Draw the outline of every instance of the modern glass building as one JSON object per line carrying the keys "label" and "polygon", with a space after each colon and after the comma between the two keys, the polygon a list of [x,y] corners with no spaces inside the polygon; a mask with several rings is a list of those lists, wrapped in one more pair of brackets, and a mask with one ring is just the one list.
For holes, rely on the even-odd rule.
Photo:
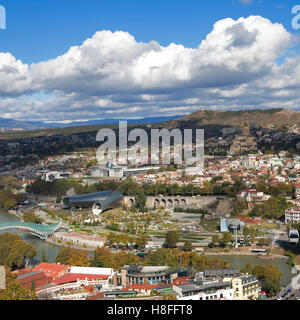
{"label": "modern glass building", "polygon": [[74,209],[87,208],[92,208],[94,215],[100,215],[104,211],[110,209],[117,208],[122,206],[123,195],[118,191],[113,191],[109,190],[105,191],[96,193],[64,198],[63,201],[63,205],[65,209],[76,208]]}

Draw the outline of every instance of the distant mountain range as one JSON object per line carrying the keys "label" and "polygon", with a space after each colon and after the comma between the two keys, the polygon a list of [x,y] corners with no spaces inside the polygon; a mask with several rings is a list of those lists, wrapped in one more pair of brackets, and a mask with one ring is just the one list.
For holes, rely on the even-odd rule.
{"label": "distant mountain range", "polygon": [[[219,128],[233,126],[239,126],[246,121],[251,124],[255,124],[259,126],[273,125],[277,128],[286,125],[300,125],[300,111],[287,109],[256,109],[254,110],[222,111],[201,110],[185,116],[181,116],[151,117],[139,119],[127,119],[128,124],[151,124],[160,123],[167,128],[205,128],[209,131],[209,127],[214,126]],[[89,120],[91,121],[72,122],[67,124],[57,123],[47,123],[40,121],[22,121],[0,118],[0,129],[11,130],[15,129],[30,130],[57,129],[83,127],[102,125],[117,125],[121,119]]]}
{"label": "distant mountain range", "polygon": [[[114,119],[92,120],[88,121],[72,122],[67,124],[61,123],[47,123],[40,121],[22,121],[11,119],[0,118],[0,131],[3,127],[6,130],[20,129],[25,130],[36,130],[56,128],[63,128],[79,126],[105,125],[109,125],[118,124],[120,120],[126,120],[124,119]],[[165,122],[174,120],[183,116],[179,115],[177,116],[155,117],[144,118],[140,119],[126,119],[129,124],[145,124]]]}

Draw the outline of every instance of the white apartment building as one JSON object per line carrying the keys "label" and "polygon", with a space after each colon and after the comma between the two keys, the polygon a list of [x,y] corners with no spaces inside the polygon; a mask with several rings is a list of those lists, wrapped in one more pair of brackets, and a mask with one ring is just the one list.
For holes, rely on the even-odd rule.
{"label": "white apartment building", "polygon": [[292,223],[300,222],[300,208],[293,208],[291,209],[287,209],[285,212],[285,224]]}
{"label": "white apartment building", "polygon": [[186,301],[191,300],[234,300],[234,291],[231,282],[209,282],[211,283],[195,284],[173,285],[173,290],[178,294],[178,300],[182,300]]}

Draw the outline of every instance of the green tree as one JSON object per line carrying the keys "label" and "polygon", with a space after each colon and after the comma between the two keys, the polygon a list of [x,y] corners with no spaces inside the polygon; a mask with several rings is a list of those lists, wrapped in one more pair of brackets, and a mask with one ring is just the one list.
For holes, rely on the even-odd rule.
{"label": "green tree", "polygon": [[222,237],[221,241],[226,247],[232,240],[232,234],[229,232],[224,232]]}
{"label": "green tree", "polygon": [[40,224],[42,221],[42,219],[33,212],[26,212],[23,214],[23,218],[24,222],[34,223],[36,224]]}
{"label": "green tree", "polygon": [[35,282],[33,279],[31,287],[31,291],[32,293],[35,292]]}
{"label": "green tree", "polygon": [[19,235],[6,233],[7,234],[0,235],[0,264],[5,265],[12,269],[18,269],[28,265],[30,259],[33,259],[37,252],[35,248],[31,244],[26,244],[22,238]]}
{"label": "green tree", "polygon": [[188,252],[192,251],[193,249],[192,242],[190,241],[186,241],[183,246],[182,250]]}
{"label": "green tree", "polygon": [[86,252],[84,251],[67,247],[68,248],[63,248],[61,249],[56,257],[55,261],[56,263],[60,263],[65,265],[84,266],[89,266],[90,262]]}
{"label": "green tree", "polygon": [[252,274],[253,270],[253,267],[251,263],[247,263],[241,270],[241,273],[247,274],[245,273]]}
{"label": "green tree", "polygon": [[259,265],[254,268],[253,272],[257,277],[258,279],[262,281],[263,285],[263,290],[265,290],[271,294],[271,295],[275,295],[276,293],[280,291],[280,282],[282,274],[279,270],[278,267],[271,264],[272,265]]}
{"label": "green tree", "polygon": [[139,190],[136,195],[135,198],[135,203],[136,207],[139,211],[144,212],[145,210],[146,201],[147,197],[143,191],[141,190]]}
{"label": "green tree", "polygon": [[220,242],[220,237],[217,235],[213,235],[212,238],[212,245],[214,246],[218,246]]}
{"label": "green tree", "polygon": [[145,237],[140,237],[136,238],[135,242],[137,247],[140,249],[140,248],[144,248],[147,244],[147,238]]}
{"label": "green tree", "polygon": [[30,291],[22,286],[16,279],[16,275],[11,274],[13,273],[8,273],[6,277],[6,289],[2,290],[0,288],[0,300],[14,300],[12,301],[21,300],[35,300],[36,298],[35,293]]}
{"label": "green tree", "polygon": [[171,267],[174,268],[179,266],[180,262],[181,253],[177,248],[175,249],[167,248],[169,249],[160,249],[153,251],[149,251],[146,258],[145,265],[152,266],[162,266],[166,265]]}
{"label": "green tree", "polygon": [[167,246],[171,247],[172,248],[176,247],[179,240],[179,235],[177,231],[168,231],[166,235],[166,242]]}

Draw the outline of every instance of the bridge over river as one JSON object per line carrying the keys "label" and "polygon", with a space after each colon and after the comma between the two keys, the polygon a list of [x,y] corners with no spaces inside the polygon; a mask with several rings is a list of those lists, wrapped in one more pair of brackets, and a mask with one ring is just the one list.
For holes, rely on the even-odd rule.
{"label": "bridge over river", "polygon": [[44,240],[48,238],[50,236],[56,231],[60,228],[61,223],[54,224],[48,225],[44,225],[32,223],[24,222],[15,222],[11,221],[13,222],[1,223],[0,224],[0,232],[1,230],[12,229],[18,229],[22,231],[29,232],[35,236],[39,237],[39,238]]}

